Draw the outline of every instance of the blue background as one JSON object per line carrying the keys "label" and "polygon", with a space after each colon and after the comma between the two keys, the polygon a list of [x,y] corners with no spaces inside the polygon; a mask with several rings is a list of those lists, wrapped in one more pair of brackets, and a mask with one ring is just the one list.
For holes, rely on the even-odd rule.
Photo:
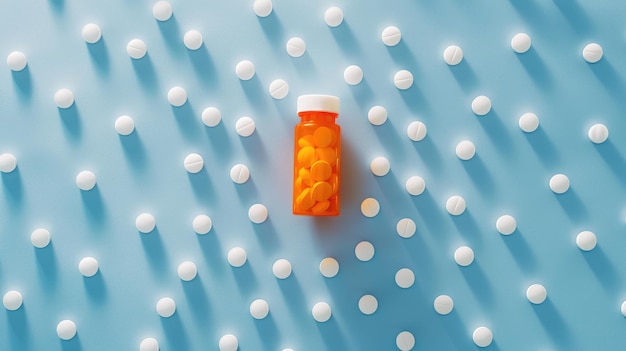
{"label": "blue background", "polygon": [[[152,15],[152,1],[5,0],[0,2],[0,53],[22,50],[30,62],[23,72],[0,69],[0,152],[12,152],[18,159],[18,170],[2,175],[0,197],[0,289],[21,291],[25,305],[0,317],[0,350],[134,350],[144,337],[156,337],[163,350],[217,350],[218,339],[227,332],[237,335],[241,350],[394,350],[396,334],[406,329],[416,336],[416,350],[475,350],[471,335],[476,326],[488,326],[495,335],[489,350],[613,350],[626,348],[626,321],[619,309],[626,296],[625,220],[626,158],[626,23],[626,2],[605,0],[408,1],[274,1],[274,11],[267,19],[255,16],[251,1],[172,1],[174,18],[158,23]],[[325,93],[340,96],[343,134],[342,214],[335,219],[291,216],[291,162],[296,96],[307,93]],[[157,218],[157,231],[147,235],[138,233],[133,222],[139,213],[150,212]],[[76,322],[79,334],[72,341],[59,341],[55,331],[58,321],[69,318]],[[175,299],[179,308],[173,318],[161,319],[155,312],[156,301],[165,295]],[[550,296],[543,305],[532,305],[524,298],[527,286],[541,282]],[[602,122],[611,130],[608,142],[597,146],[586,139],[589,126]],[[574,241],[581,230],[594,230],[599,240],[595,251],[581,252]],[[112,128],[116,117],[125,113],[135,118],[136,132],[123,138]],[[460,267],[453,261],[453,250],[462,245],[472,246],[477,258],[470,267]],[[71,109],[59,111],[52,100],[55,90],[71,88],[77,101]],[[29,234],[38,226],[50,229],[53,244],[41,250],[32,247]],[[75,186],[75,175],[86,168],[97,174],[98,186],[84,193]],[[246,248],[249,261],[241,269],[228,266],[225,253],[235,245]],[[207,236],[195,235],[190,223],[197,214],[211,215],[215,227]],[[145,40],[149,55],[135,62],[126,55],[126,44],[135,37]],[[169,106],[166,92],[177,84],[188,90],[189,102],[179,109]],[[510,39],[518,32],[527,32],[534,42],[530,51],[520,55],[510,49]],[[529,135],[518,129],[518,117],[527,111],[538,114],[542,126]],[[573,184],[567,194],[554,195],[547,182],[556,173],[566,173]],[[249,138],[238,137],[233,126],[240,116],[254,117],[258,130]],[[518,230],[507,238],[496,231],[495,220],[505,213],[517,218]],[[463,163],[453,153],[457,142],[470,139],[477,147],[477,157]],[[461,194],[469,206],[464,214],[454,218],[444,210],[447,197]],[[603,45],[604,59],[590,65],[581,58],[582,48],[591,41]],[[327,300],[334,313],[328,323],[317,324],[310,315],[312,305]],[[469,106],[476,95],[489,95],[494,107],[487,116],[476,117]],[[199,276],[192,282],[181,282],[175,270],[184,259],[196,262]],[[82,278],[76,265],[85,256],[96,257],[101,271],[93,278]],[[224,119],[216,128],[204,127],[199,115],[207,106],[219,107]],[[322,19],[325,9],[335,4],[344,10],[345,20],[339,27],[329,28]],[[185,49],[181,36],[192,28],[204,34],[204,47],[194,52]],[[298,59],[286,55],[285,42],[295,35],[307,41],[307,53]],[[245,58],[255,63],[257,73],[251,81],[240,81],[234,73],[235,64]],[[181,164],[191,151],[204,156],[205,170],[189,176]],[[369,170],[369,161],[378,155],[390,158],[391,173],[377,179]],[[102,27],[103,39],[95,45],[85,44],[80,29],[90,21]],[[403,35],[398,47],[385,47],[379,37],[387,25],[399,26]],[[377,252],[370,262],[359,262],[354,255],[354,246],[363,239],[373,243]],[[251,300],[267,299],[272,313],[264,320],[253,320],[248,311]],[[418,143],[406,138],[406,128],[413,119],[425,122],[429,135]],[[413,198],[404,189],[405,180],[415,174],[426,179],[427,192]],[[248,184],[236,185],[229,178],[230,166],[247,163],[252,175]],[[417,222],[417,235],[405,240],[395,233],[396,222],[406,216]],[[328,255],[340,261],[340,274],[332,279],[322,277],[317,266]],[[398,91],[393,84],[394,72],[408,68],[416,79],[409,91]],[[454,43],[466,53],[462,64],[450,67],[442,60],[443,50]],[[268,94],[269,82],[280,77],[290,84],[289,96],[275,101]],[[376,295],[380,307],[371,317],[361,314],[356,303],[363,294]],[[448,316],[437,315],[432,306],[435,296],[451,295],[456,309]],[[272,275],[272,263],[286,257],[293,265],[293,275],[282,282]],[[363,67],[363,83],[351,87],[343,81],[343,70],[352,63]],[[269,220],[257,226],[248,220],[247,210],[255,202],[268,207]],[[395,271],[406,266],[415,272],[416,284],[401,290],[394,282]],[[384,105],[390,117],[381,127],[369,124],[366,113],[373,105]],[[378,198],[382,211],[373,219],[359,213],[365,197]]]}

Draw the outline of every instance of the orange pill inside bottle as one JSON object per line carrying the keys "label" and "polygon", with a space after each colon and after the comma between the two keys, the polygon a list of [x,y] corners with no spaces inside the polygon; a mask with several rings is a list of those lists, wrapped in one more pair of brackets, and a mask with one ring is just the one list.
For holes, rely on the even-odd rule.
{"label": "orange pill inside bottle", "polygon": [[337,216],[340,212],[339,183],[340,175],[341,133],[340,127],[336,122],[339,112],[339,97],[327,95],[303,95],[298,97],[297,104],[297,112],[301,122],[295,126],[293,184],[293,214],[299,215],[322,216]]}

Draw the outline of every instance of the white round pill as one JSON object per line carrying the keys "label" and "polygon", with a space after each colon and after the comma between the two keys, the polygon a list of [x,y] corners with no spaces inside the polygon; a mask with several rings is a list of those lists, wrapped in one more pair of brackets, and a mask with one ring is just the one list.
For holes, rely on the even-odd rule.
{"label": "white round pill", "polygon": [[71,90],[64,88],[57,90],[54,95],[54,101],[57,106],[62,109],[66,109],[70,107],[74,104],[74,96]]}
{"label": "white round pill", "polygon": [[255,14],[259,17],[266,17],[270,15],[272,11],[273,7],[272,2],[271,0],[255,0],[253,4],[253,10]]}
{"label": "white round pill", "polygon": [[521,54],[526,52],[530,49],[531,45],[531,39],[529,35],[525,33],[517,33],[511,40],[511,48],[512,48],[514,52]]}
{"label": "white round pill", "polygon": [[317,322],[322,323],[326,322],[327,321],[331,318],[332,314],[332,312],[331,308],[329,304],[325,302],[317,302],[312,308],[312,313],[313,317]]}
{"label": "white round pill", "polygon": [[337,260],[331,257],[325,257],[320,263],[319,268],[320,272],[324,277],[328,278],[332,278],[336,276],[338,274],[339,270],[339,264]]}
{"label": "white round pill", "polygon": [[415,338],[413,334],[408,331],[402,331],[397,335],[396,340],[396,345],[400,351],[409,351],[413,349],[415,345]]}
{"label": "white round pill", "polygon": [[590,43],[584,47],[582,54],[585,61],[589,63],[595,63],[599,61],[603,56],[603,50],[601,46],[599,44],[595,43]]}
{"label": "white round pill", "polygon": [[368,119],[371,124],[376,126],[384,124],[386,121],[388,116],[387,111],[383,106],[379,106],[377,105],[369,109],[368,114]]}
{"label": "white round pill", "polygon": [[493,335],[490,329],[486,327],[480,327],[476,329],[475,329],[472,337],[475,344],[480,347],[486,347],[490,345],[492,343],[493,339]]}
{"label": "white round pill", "polygon": [[378,302],[376,298],[372,295],[364,295],[359,299],[358,303],[358,307],[361,312],[366,315],[370,315],[376,312],[376,311],[378,307]]}
{"label": "white round pill", "polygon": [[370,218],[375,216],[379,213],[380,207],[379,203],[376,199],[372,198],[367,198],[362,201],[361,206],[361,211],[364,216]]}
{"label": "white round pill", "polygon": [[465,267],[465,266],[469,266],[474,260],[474,253],[473,251],[470,247],[466,246],[461,246],[455,250],[454,257],[455,260],[458,265]]}
{"label": "white round pill", "polygon": [[340,25],[343,21],[343,16],[344,18],[343,12],[339,7],[333,6],[334,7],[330,7],[325,11],[324,15],[324,19],[327,25],[331,27],[336,27]]}
{"label": "white round pill", "polygon": [[624,317],[626,317],[626,301],[624,301],[621,306],[621,312]]}
{"label": "white round pill", "polygon": [[286,259],[279,259],[274,262],[274,263],[272,267],[272,270],[275,277],[279,279],[285,279],[289,277],[291,275],[292,271],[292,266],[290,262]]}
{"label": "white round pill", "polygon": [[590,141],[596,144],[600,144],[605,142],[608,138],[609,134],[609,131],[607,127],[603,124],[595,124],[589,128],[588,133],[588,137]]}
{"label": "white round pill", "polygon": [[127,45],[126,49],[128,56],[132,58],[137,60],[142,58],[146,55],[147,51],[147,46],[143,40],[139,39],[134,39],[130,41],[129,41]]}
{"label": "white round pill", "polygon": [[159,344],[157,340],[153,338],[146,338],[141,341],[141,342],[139,346],[139,351],[159,351]]}
{"label": "white round pill", "polygon": [[254,204],[249,208],[248,215],[249,219],[254,223],[259,224],[265,222],[268,216],[268,212],[267,207],[261,204]]}
{"label": "white round pill", "polygon": [[547,296],[547,291],[543,285],[539,284],[532,284],[527,288],[526,295],[528,301],[534,304],[540,304],[544,302],[546,300]]}
{"label": "white round pill", "polygon": [[157,1],[159,2],[155,3],[152,9],[153,17],[159,21],[166,21],[170,19],[173,13],[171,4],[169,2],[165,1]]}
{"label": "white round pill", "polygon": [[147,213],[143,213],[138,216],[137,217],[135,223],[137,230],[142,233],[149,233],[153,231],[155,229],[156,225],[156,221],[155,217],[151,214]]}
{"label": "white round pill", "polygon": [[134,120],[130,116],[124,115],[123,116],[119,116],[115,121],[114,125],[116,132],[120,135],[125,136],[129,135],[134,131],[135,127]]}
{"label": "white round pill", "polygon": [[34,247],[39,248],[45,248],[49,244],[51,240],[51,236],[49,231],[47,229],[41,228],[36,228],[31,234],[31,242]]}
{"label": "white round pill", "polygon": [[269,93],[271,97],[278,100],[283,99],[288,95],[289,91],[289,86],[287,82],[285,80],[281,79],[276,79],[271,82],[269,86]]}
{"label": "white round pill", "polygon": [[95,275],[98,271],[99,270],[99,266],[98,262],[95,258],[91,257],[86,257],[82,259],[81,259],[78,266],[80,273],[85,277],[91,277]]}
{"label": "white round pill", "polygon": [[396,272],[395,277],[395,281],[398,287],[405,289],[409,288],[414,285],[415,280],[415,276],[412,270],[408,268],[401,268]]}
{"label": "white round pill", "polygon": [[249,310],[250,313],[253,318],[258,320],[266,318],[269,313],[269,307],[268,303],[264,300],[262,299],[258,299],[253,301],[250,305]]}
{"label": "white round pill", "polygon": [[175,107],[179,107],[183,105],[187,102],[187,93],[184,88],[177,86],[170,88],[167,95],[168,102]]}
{"label": "white round pill", "polygon": [[203,44],[203,37],[201,33],[197,30],[189,30],[184,34],[183,41],[186,48],[190,50],[198,50]]}
{"label": "white round pill", "polygon": [[299,37],[293,37],[288,40],[286,44],[286,50],[289,56],[296,58],[301,57],[306,51],[306,45],[305,41],[301,38]]}
{"label": "white round pill", "polygon": [[18,309],[22,306],[23,300],[23,298],[20,292],[13,290],[12,291],[8,291],[3,297],[3,304],[6,309],[10,311],[14,311]]}
{"label": "white round pill", "polygon": [[27,65],[27,58],[25,54],[19,51],[12,51],[7,57],[7,64],[12,71],[17,71],[15,72],[22,71]]}
{"label": "white round pill", "polygon": [[457,65],[463,60],[463,51],[460,47],[455,45],[451,45],[446,48],[443,53],[443,58],[444,60],[447,64],[452,66]]}
{"label": "white round pill", "polygon": [[446,209],[448,213],[455,216],[460,215],[465,211],[466,207],[466,203],[463,197],[456,195],[449,197],[446,203]]}
{"label": "white round pill", "polygon": [[363,72],[362,70],[359,66],[355,65],[349,65],[344,71],[344,79],[347,84],[352,85],[357,85],[362,81],[363,77]]}
{"label": "white round pill", "polygon": [[9,173],[14,171],[17,166],[17,159],[13,154],[7,153],[2,153],[4,154],[0,154],[0,172],[5,173]]}
{"label": "white round pill", "polygon": [[180,279],[184,281],[190,281],[194,279],[197,275],[197,268],[194,262],[190,261],[185,261],[181,263],[180,263],[177,269],[177,273]]}
{"label": "white round pill", "polygon": [[407,70],[399,70],[394,76],[394,84],[398,90],[405,90],[409,89],[412,85],[414,80],[413,76],[411,72]]}
{"label": "white round pill", "polygon": [[370,261],[373,257],[375,253],[375,249],[374,247],[370,242],[366,241],[361,241],[356,245],[355,250],[355,254],[357,258],[361,261],[365,262]]}
{"label": "white round pill", "polygon": [[243,248],[239,247],[235,247],[231,249],[230,249],[227,255],[227,258],[230,265],[237,268],[242,266],[246,263],[247,259],[247,254],[246,252]]}
{"label": "white round pill", "polygon": [[424,139],[426,137],[427,133],[427,128],[425,124],[423,122],[419,121],[413,121],[408,125],[407,130],[407,136],[413,141],[420,141]]}
{"label": "white round pill", "polygon": [[384,28],[382,32],[381,37],[382,40],[385,45],[391,47],[391,46],[395,46],[400,42],[401,38],[401,32],[399,28],[395,26],[389,26],[385,28]]}
{"label": "white round pill", "polygon": [[499,233],[503,235],[509,235],[516,231],[516,221],[514,217],[510,215],[504,215],[499,217],[496,221],[496,228]]}
{"label": "white round pill", "polygon": [[440,295],[434,299],[434,308],[437,313],[441,315],[446,315],[452,312],[454,305],[453,299],[450,296],[446,295]]}
{"label": "white round pill", "polygon": [[580,250],[585,251],[590,251],[594,249],[596,247],[597,243],[597,239],[596,234],[590,231],[582,231],[577,235],[576,240],[576,244],[579,248]]}
{"label": "white round pill", "polygon": [[524,113],[519,119],[519,127],[523,132],[530,133],[535,131],[539,126],[539,120],[538,116],[534,113]]}
{"label": "white round pill", "polygon": [[408,218],[404,218],[400,220],[399,220],[396,227],[396,230],[399,236],[403,238],[409,238],[413,236],[415,234],[416,230],[416,225],[414,221],[412,219]]}
{"label": "white round pill", "polygon": [[247,137],[253,134],[255,130],[256,129],[254,120],[249,117],[245,116],[243,117],[242,117],[237,120],[235,125],[236,131],[239,135],[243,137]]}
{"label": "white round pill", "polygon": [[75,181],[77,186],[80,190],[87,191],[92,190],[95,186],[97,181],[96,177],[94,173],[90,171],[81,171],[76,177]]}
{"label": "white round pill", "polygon": [[174,300],[169,297],[165,297],[158,300],[156,306],[156,310],[159,316],[160,316],[164,318],[168,318],[172,316],[176,311],[176,304]]}
{"label": "white round pill", "polygon": [[557,174],[553,176],[552,176],[549,182],[549,186],[552,191],[557,194],[561,194],[566,192],[569,189],[570,185],[570,181],[568,177],[566,175],[562,174]]}
{"label": "white round pill", "polygon": [[380,157],[375,157],[370,163],[370,169],[372,173],[376,176],[380,177],[384,176],[388,173],[390,169],[390,165],[389,161],[386,157],[378,156]]}
{"label": "white round pill", "polygon": [[96,24],[92,23],[89,23],[84,26],[81,33],[83,38],[86,43],[92,44],[97,43],[101,38],[101,31],[100,27]]}
{"label": "white round pill", "polygon": [[492,107],[492,105],[491,101],[487,96],[481,95],[479,96],[478,96],[472,101],[471,108],[474,114],[481,116],[485,115],[489,113]]}
{"label": "white round pill", "polygon": [[230,334],[225,334],[227,335],[222,336],[219,341],[219,347],[220,351],[237,351],[238,349],[238,340],[234,335]]}
{"label": "white round pill", "polygon": [[419,176],[412,176],[408,178],[406,182],[405,187],[408,193],[413,196],[421,195],[424,191],[426,187],[426,186],[425,182],[423,178]]}
{"label": "white round pill", "polygon": [[253,63],[251,61],[247,60],[241,60],[236,66],[235,71],[238,78],[245,81],[252,79],[255,74],[255,67]]}
{"label": "white round pill", "polygon": [[203,168],[204,166],[204,161],[201,155],[200,155],[196,153],[191,153],[186,156],[183,163],[186,171],[193,174],[199,173]]}
{"label": "white round pill", "polygon": [[73,321],[69,320],[61,320],[63,321],[59,322],[56,329],[57,335],[60,339],[64,340],[68,340],[73,339],[77,332],[77,327],[75,323]]}
{"label": "white round pill", "polygon": [[456,149],[455,151],[458,158],[465,161],[469,160],[473,158],[476,152],[475,146],[472,141],[467,140],[463,140],[457,144]]}
{"label": "white round pill", "polygon": [[220,122],[222,117],[220,110],[214,107],[207,107],[202,111],[201,118],[203,123],[208,127],[213,127],[217,126]]}
{"label": "white round pill", "polygon": [[248,181],[250,174],[249,168],[246,165],[242,164],[236,164],[231,168],[230,173],[230,177],[233,182],[238,184],[242,184]]}
{"label": "white round pill", "polygon": [[198,215],[193,219],[192,226],[194,231],[198,234],[202,235],[206,234],[210,232],[212,228],[212,219],[207,215]]}

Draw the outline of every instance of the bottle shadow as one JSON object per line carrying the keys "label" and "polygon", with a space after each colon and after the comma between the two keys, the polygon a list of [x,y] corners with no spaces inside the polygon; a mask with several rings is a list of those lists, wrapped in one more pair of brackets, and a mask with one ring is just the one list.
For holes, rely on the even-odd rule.
{"label": "bottle shadow", "polygon": [[76,143],[80,141],[82,137],[82,125],[81,118],[78,107],[77,107],[75,102],[73,105],[68,108],[58,108],[58,110],[64,129],[65,134],[72,143]]}
{"label": "bottle shadow", "polygon": [[23,70],[19,71],[11,71],[13,82],[17,92],[18,97],[20,102],[26,103],[30,101],[32,97],[33,93],[33,86],[31,74],[28,64]]}
{"label": "bottle shadow", "polygon": [[522,65],[528,75],[535,83],[539,87],[545,90],[548,90],[554,87],[554,80],[550,71],[544,61],[532,45],[531,47],[526,53],[516,54],[517,58]]}
{"label": "bottle shadow", "polygon": [[139,59],[130,59],[132,63],[135,74],[142,88],[148,92],[152,94],[156,93],[160,91],[160,87],[157,74],[156,72],[149,53],[146,53],[145,56]]}
{"label": "bottle shadow", "polygon": [[147,169],[148,163],[148,155],[142,141],[138,131],[134,130],[130,135],[124,136],[119,134],[119,139],[123,149],[126,160],[132,171],[140,173],[144,173]]}
{"label": "bottle shadow", "polygon": [[24,198],[24,189],[19,168],[19,164],[12,172],[6,173],[2,173],[2,181],[5,195],[10,204],[9,208],[12,210],[17,210],[21,209]]}
{"label": "bottle shadow", "polygon": [[96,68],[96,72],[101,76],[108,76],[110,69],[110,58],[109,54],[104,37],[100,37],[102,38],[97,42],[92,44],[86,43],[88,51],[92,61]]}

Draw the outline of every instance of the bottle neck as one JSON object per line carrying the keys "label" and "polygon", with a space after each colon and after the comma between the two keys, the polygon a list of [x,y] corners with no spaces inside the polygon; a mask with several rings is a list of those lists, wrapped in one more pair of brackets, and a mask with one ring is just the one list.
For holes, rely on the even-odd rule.
{"label": "bottle neck", "polygon": [[306,123],[313,123],[334,124],[336,119],[339,115],[336,113],[328,112],[324,111],[306,111],[302,112],[297,113],[301,119],[301,122]]}

